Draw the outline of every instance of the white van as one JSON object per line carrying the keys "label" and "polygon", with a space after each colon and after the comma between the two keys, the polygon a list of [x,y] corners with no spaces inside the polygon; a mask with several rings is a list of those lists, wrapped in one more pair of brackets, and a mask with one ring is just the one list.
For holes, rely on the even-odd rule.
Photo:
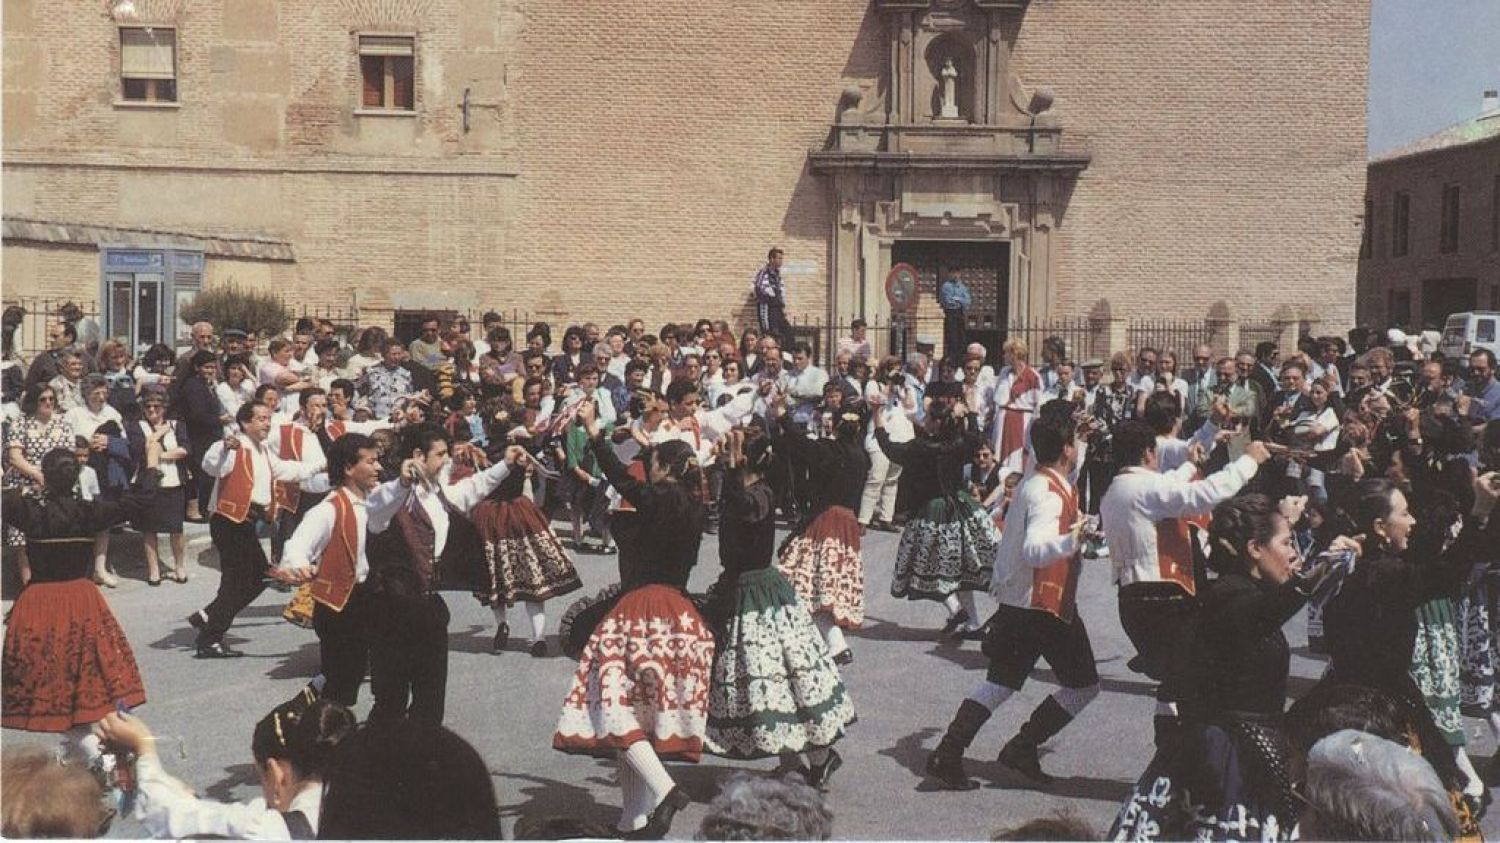
{"label": "white van", "polygon": [[1500,358],[1500,311],[1477,311],[1452,314],[1447,318],[1438,349],[1445,358],[1460,358],[1467,365],[1467,357],[1476,350],[1487,349]]}

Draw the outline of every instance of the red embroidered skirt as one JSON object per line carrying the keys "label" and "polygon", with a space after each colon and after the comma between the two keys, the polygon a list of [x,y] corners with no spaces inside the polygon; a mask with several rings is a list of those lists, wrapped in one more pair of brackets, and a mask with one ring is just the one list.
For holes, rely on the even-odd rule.
{"label": "red embroidered skirt", "polygon": [[608,757],[638,741],[648,740],[660,757],[697,762],[703,751],[714,648],[713,634],[693,604],[677,588],[650,584],[627,592],[598,624],[584,649],[554,735],[554,748],[564,752]]}
{"label": "red embroidered skirt", "polygon": [[474,509],[473,519],[484,541],[491,596],[506,604],[519,600],[543,601],[581,589],[582,585],[573,562],[541,511],[529,498],[521,496],[503,501],[484,501]]}
{"label": "red embroidered skirt", "polygon": [[94,723],[115,709],[118,702],[134,708],[147,700],[137,664],[125,635],[96,586],[87,580],[79,579],[60,582],[32,583],[16,599],[4,639],[0,702],[4,727],[39,732],[62,732],[74,726]]}
{"label": "red embroidered skirt", "polygon": [[864,619],[864,575],[861,548],[860,526],[853,512],[846,507],[834,506],[825,510],[799,535],[788,541],[781,551],[777,564],[811,614],[828,613],[840,627],[858,628]]}

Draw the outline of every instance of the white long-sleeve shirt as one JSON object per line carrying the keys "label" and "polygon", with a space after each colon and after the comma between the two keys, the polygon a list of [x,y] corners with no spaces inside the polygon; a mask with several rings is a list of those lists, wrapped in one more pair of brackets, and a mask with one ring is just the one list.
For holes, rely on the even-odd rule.
{"label": "white long-sleeve shirt", "polygon": [[[326,457],[317,434],[300,421],[274,425],[267,437],[266,446],[270,452],[279,456],[281,452],[283,433],[288,423],[302,432],[302,449],[300,462],[313,465],[326,465]],[[320,485],[319,481],[309,478],[300,484],[302,491],[315,492],[327,490],[326,483]]]}
{"label": "white long-sleeve shirt", "polygon": [[1157,436],[1158,471],[1162,473],[1173,471],[1188,461],[1191,444],[1198,443],[1206,454],[1213,448],[1214,440],[1218,432],[1218,427],[1211,422],[1205,422],[1190,439],[1184,440],[1174,436]]}
{"label": "white long-sleeve shirt", "polygon": [[1220,502],[1234,495],[1250,481],[1259,469],[1255,460],[1247,455],[1239,458],[1220,471],[1202,480],[1192,480],[1197,468],[1191,463],[1186,463],[1170,472],[1160,473],[1139,466],[1127,468],[1115,477],[1100,504],[1100,514],[1117,585],[1161,581],[1157,541],[1157,522],[1207,514]]}
{"label": "white long-sleeve shirt", "polygon": [[[211,838],[255,840],[292,840],[282,812],[269,808],[263,798],[257,797],[246,803],[221,803],[195,797],[177,780],[166,773],[157,755],[147,754],[139,757],[136,763],[138,787],[136,816],[152,836],[159,839]],[[322,792],[321,785],[314,783],[301,790],[288,804],[288,812],[302,812],[315,834],[319,827]]]}
{"label": "white long-sleeve shirt", "polygon": [[[492,492],[508,475],[511,468],[509,461],[500,460],[493,465],[456,483],[448,483],[452,468],[451,461],[444,469],[438,481],[444,498],[460,512],[467,513]],[[434,559],[440,556],[445,548],[449,525],[448,513],[435,489],[419,484],[403,490],[414,497],[426,513],[434,530]],[[368,510],[369,532],[380,533],[389,528],[392,518],[406,498],[404,493],[397,496],[397,505]]]}
{"label": "white long-sleeve shirt", "polygon": [[815,407],[822,401],[824,387],[829,379],[826,371],[817,366],[810,364],[799,372],[787,370],[783,389],[793,403],[791,410],[792,420],[800,424],[810,424],[813,420]]}
{"label": "white long-sleeve shirt", "polygon": [[712,446],[726,433],[752,413],[759,396],[757,390],[746,388],[722,407],[710,410],[699,407],[690,422],[665,422],[650,436],[653,444],[675,439],[685,442],[693,447],[700,465],[706,467],[714,463],[716,457]]}
{"label": "white long-sleeve shirt", "polygon": [[[257,446],[244,433],[236,434],[242,449],[247,449],[251,456],[253,473],[251,502],[267,508],[272,500],[272,481],[300,483],[303,488],[313,492],[328,491],[329,487],[324,462],[283,461],[263,443]],[[237,460],[237,451],[224,448],[224,444],[222,440],[212,443],[204,454],[202,467],[207,474],[216,478],[210,509],[214,511],[217,507],[222,479],[232,473]]]}
{"label": "white long-sleeve shirt", "polygon": [[[1065,502],[1052,490],[1047,469],[1032,474],[1015,490],[996,553],[992,595],[1007,605],[1029,608],[1031,604],[1032,572],[1078,553],[1078,543],[1069,526],[1060,524]],[[1073,485],[1070,481],[1057,475],[1070,491]]]}
{"label": "white long-sleeve shirt", "polygon": [[366,552],[366,540],[372,512],[377,513],[382,521],[387,523],[404,496],[405,490],[398,479],[383,483],[364,497],[339,489],[309,510],[284,547],[279,568],[283,570],[296,570],[316,567],[334,534],[336,518],[333,496],[346,494],[351,504],[356,521],[357,538],[355,577],[357,584],[367,580],[369,568]]}

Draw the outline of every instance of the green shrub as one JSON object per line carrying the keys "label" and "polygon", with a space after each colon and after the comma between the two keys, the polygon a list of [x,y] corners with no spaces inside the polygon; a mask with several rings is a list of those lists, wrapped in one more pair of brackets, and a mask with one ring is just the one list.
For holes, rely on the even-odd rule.
{"label": "green shrub", "polygon": [[189,324],[200,321],[210,322],[218,332],[228,328],[237,328],[267,337],[274,336],[285,330],[291,320],[291,314],[279,298],[267,292],[242,288],[232,282],[207,289],[198,294],[193,301],[183,306],[180,317]]}

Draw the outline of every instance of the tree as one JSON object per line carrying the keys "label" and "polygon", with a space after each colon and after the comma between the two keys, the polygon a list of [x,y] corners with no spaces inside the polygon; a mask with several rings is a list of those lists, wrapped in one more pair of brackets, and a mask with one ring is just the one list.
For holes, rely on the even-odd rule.
{"label": "tree", "polygon": [[189,324],[201,321],[210,323],[218,329],[235,328],[256,333],[262,337],[274,336],[284,331],[291,320],[291,314],[279,298],[268,292],[242,288],[232,282],[201,291],[193,300],[182,307],[180,317]]}

